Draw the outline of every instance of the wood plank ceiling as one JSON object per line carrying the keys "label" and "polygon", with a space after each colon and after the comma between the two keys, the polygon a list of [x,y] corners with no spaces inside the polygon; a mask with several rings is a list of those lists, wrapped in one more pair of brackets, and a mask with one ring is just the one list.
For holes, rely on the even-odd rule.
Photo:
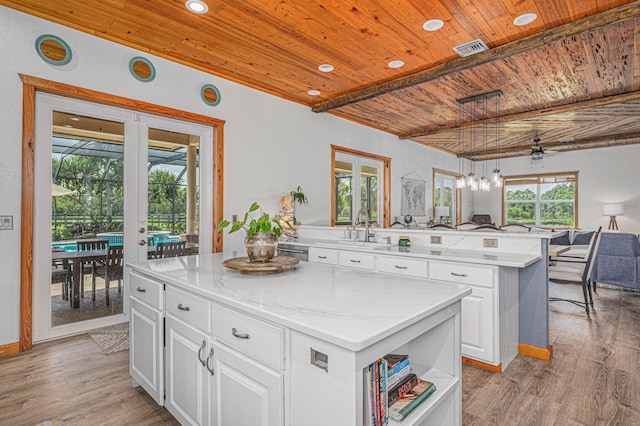
{"label": "wood plank ceiling", "polygon": [[[0,0],[0,4],[126,45],[310,106],[314,111],[331,113],[458,156],[474,159],[528,155],[534,138],[539,138],[544,149],[567,150],[640,143],[640,1],[612,0],[501,0],[474,2],[463,0],[363,0],[356,2],[339,0],[204,0],[210,10],[201,16],[187,11],[183,0]],[[501,89],[499,113],[494,109],[476,117],[484,119],[500,138],[490,137],[482,147],[460,132],[460,108],[457,100]],[[490,50],[461,58],[451,48],[481,38]],[[516,26],[513,19],[524,13],[535,13],[538,18],[526,26]],[[445,25],[438,31],[425,31],[422,24],[431,19],[441,19]],[[332,64],[334,71],[326,74],[317,70],[320,64]],[[387,64],[397,59],[405,62],[402,68],[392,68]],[[463,127],[476,128],[478,124],[462,123]],[[311,96],[309,90],[319,90],[321,95]]]}

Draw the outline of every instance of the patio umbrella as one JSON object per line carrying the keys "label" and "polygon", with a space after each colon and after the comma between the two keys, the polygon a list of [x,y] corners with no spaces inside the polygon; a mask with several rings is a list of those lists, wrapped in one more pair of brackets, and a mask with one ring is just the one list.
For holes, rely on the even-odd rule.
{"label": "patio umbrella", "polygon": [[75,192],[56,184],[52,183],[51,186],[51,194],[53,197],[62,196],[66,196],[75,194]]}

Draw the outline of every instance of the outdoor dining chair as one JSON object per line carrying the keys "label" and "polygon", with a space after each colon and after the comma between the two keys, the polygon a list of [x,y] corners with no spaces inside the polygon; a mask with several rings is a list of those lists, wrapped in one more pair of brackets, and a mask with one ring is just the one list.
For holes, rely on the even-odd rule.
{"label": "outdoor dining chair", "polygon": [[[84,297],[84,271],[90,271],[92,278],[92,300],[96,301],[96,276],[105,274],[106,272],[104,269],[105,263],[98,261],[89,261],[87,262],[83,262],[83,266],[81,272],[81,297]],[[109,246],[108,240],[82,240],[77,242],[77,251],[94,251],[107,250]]]}

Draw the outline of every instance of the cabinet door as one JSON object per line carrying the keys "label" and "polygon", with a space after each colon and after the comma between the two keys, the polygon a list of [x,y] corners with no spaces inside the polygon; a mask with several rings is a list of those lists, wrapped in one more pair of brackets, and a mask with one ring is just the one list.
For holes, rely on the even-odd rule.
{"label": "cabinet door", "polygon": [[462,299],[462,313],[461,318],[462,328],[461,335],[463,355],[495,365],[499,363],[497,346],[496,341],[498,334],[496,313],[497,307],[495,301],[496,290],[480,287],[473,286],[473,290],[472,294]]}
{"label": "cabinet door", "polygon": [[208,373],[205,367],[206,358],[209,350],[209,340],[206,335],[192,327],[168,315],[166,319],[166,363],[165,367],[166,385],[165,406],[182,425],[205,425],[207,420],[205,414],[207,410]]}
{"label": "cabinet door", "polygon": [[284,388],[283,373],[265,366],[218,342],[214,342],[213,374],[210,384],[211,402],[211,426],[280,426],[284,424]]}
{"label": "cabinet door", "polygon": [[163,336],[164,332],[162,314],[159,310],[153,309],[134,298],[130,298],[131,309],[130,322],[131,328],[130,365],[130,373],[133,378],[159,405],[163,405],[164,399],[163,366]]}

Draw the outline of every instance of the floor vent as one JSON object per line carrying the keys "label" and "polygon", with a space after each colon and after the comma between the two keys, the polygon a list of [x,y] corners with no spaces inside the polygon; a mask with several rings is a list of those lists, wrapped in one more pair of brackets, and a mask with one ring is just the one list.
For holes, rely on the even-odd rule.
{"label": "floor vent", "polygon": [[462,57],[470,56],[484,51],[488,50],[487,46],[481,39],[477,39],[470,42],[454,47],[452,49]]}

